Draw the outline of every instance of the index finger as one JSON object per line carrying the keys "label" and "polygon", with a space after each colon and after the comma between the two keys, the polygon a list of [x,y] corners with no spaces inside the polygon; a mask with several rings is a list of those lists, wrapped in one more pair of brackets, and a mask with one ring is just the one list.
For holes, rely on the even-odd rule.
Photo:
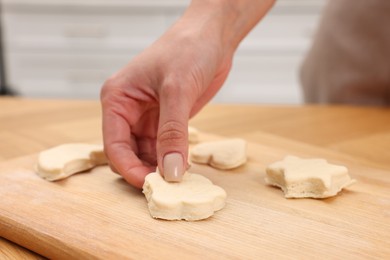
{"label": "index finger", "polygon": [[110,161],[112,165],[125,180],[130,184],[138,188],[142,188],[144,181],[146,175],[153,171],[152,167],[148,167],[144,165],[137,155],[137,145],[131,138],[131,129],[128,122],[124,117],[112,110],[108,109],[103,109],[103,131],[104,149],[107,157]]}

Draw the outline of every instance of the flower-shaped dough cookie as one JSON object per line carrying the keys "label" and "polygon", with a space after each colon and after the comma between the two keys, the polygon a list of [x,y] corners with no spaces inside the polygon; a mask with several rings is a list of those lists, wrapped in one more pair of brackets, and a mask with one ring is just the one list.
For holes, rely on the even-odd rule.
{"label": "flower-shaped dough cookie", "polygon": [[182,219],[190,221],[205,219],[213,215],[215,211],[222,209],[225,205],[226,193],[223,189],[218,186],[212,184],[210,180],[198,174],[186,172],[181,182],[174,183],[165,181],[161,175],[157,172],[153,172],[146,176],[144,185],[143,186],[143,192],[148,202],[149,211],[152,217],[155,218],[170,220],[182,220]]}
{"label": "flower-shaped dough cookie", "polygon": [[106,164],[107,160],[104,154],[103,145],[79,143],[69,143],[67,144],[63,144],[41,152],[39,155],[36,167],[37,174],[41,177],[49,181],[53,181],[63,179],[69,176],[92,168],[98,165]]}
{"label": "flower-shaped dough cookie", "polygon": [[307,197],[316,198],[325,198],[334,196],[345,187],[355,182],[348,174],[348,170],[346,167],[337,165],[329,164],[325,159],[303,159],[293,156],[287,156],[281,161],[276,162],[268,166],[266,170],[266,176],[265,180],[268,184],[279,187],[284,191],[286,198],[303,198]]}
{"label": "flower-shaped dough cookie", "polygon": [[246,141],[242,139],[227,139],[227,140],[208,142],[202,143],[195,146],[191,149],[190,156],[190,160],[195,163],[208,164],[215,168],[224,170],[231,169],[235,168],[242,165],[247,161],[246,148]]}

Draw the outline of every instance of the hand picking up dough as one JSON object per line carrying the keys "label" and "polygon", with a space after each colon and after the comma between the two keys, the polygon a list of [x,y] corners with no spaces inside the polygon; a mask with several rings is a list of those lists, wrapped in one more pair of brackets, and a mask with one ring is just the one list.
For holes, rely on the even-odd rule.
{"label": "hand picking up dough", "polygon": [[346,167],[337,165],[329,164],[325,159],[303,159],[293,156],[287,156],[281,161],[276,162],[268,166],[266,170],[266,176],[265,180],[268,184],[279,187],[284,191],[286,198],[303,198],[307,197],[314,198],[325,198],[334,196],[345,187],[355,182],[348,174],[348,170]]}
{"label": "hand picking up dough", "polygon": [[195,163],[208,164],[215,168],[224,170],[231,169],[235,168],[242,165],[247,161],[246,150],[246,141],[242,139],[230,139],[226,140],[209,142],[202,143],[195,146],[191,149],[190,156],[191,161]]}
{"label": "hand picking up dough", "polygon": [[143,192],[148,202],[149,211],[152,217],[167,220],[182,220],[192,221],[205,219],[213,215],[215,211],[222,209],[225,205],[226,193],[223,189],[218,186],[212,184],[210,180],[200,175],[186,172],[181,183],[166,182],[158,172],[153,172],[146,176],[144,185],[143,186]]}
{"label": "hand picking up dough", "polygon": [[67,144],[63,144],[41,152],[38,158],[38,163],[36,167],[37,173],[39,176],[49,181],[53,181],[63,179],[69,176],[92,168],[99,165],[106,164],[107,160],[104,154],[103,147],[102,145],[75,143],[71,143]]}

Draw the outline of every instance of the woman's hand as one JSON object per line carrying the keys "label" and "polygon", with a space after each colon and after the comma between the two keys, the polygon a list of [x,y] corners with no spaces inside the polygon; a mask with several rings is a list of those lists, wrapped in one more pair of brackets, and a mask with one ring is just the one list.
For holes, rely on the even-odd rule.
{"label": "woman's hand", "polygon": [[[155,170],[157,165],[159,170],[167,181],[180,181],[183,173],[187,169],[188,147],[188,119],[194,115],[211,99],[224,83],[231,67],[233,53],[238,45],[237,35],[233,35],[225,28],[236,13],[229,9],[212,9],[218,7],[213,2],[210,7],[202,1],[193,1],[190,7],[180,20],[155,43],[133,59],[120,71],[107,80],[103,87],[101,94],[101,99],[103,111],[103,132],[105,151],[112,169],[123,176],[127,182],[136,187],[141,188],[146,175]],[[220,15],[215,18],[215,13]]]}

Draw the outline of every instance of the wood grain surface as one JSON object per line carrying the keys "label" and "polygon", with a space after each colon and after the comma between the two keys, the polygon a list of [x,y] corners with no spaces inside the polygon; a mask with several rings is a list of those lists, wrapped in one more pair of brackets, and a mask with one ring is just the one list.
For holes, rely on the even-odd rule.
{"label": "wood grain surface", "polygon": [[[106,166],[97,168],[91,172],[76,175],[68,179],[53,183],[41,179],[32,171],[37,157],[33,155],[9,161],[0,167],[0,196],[7,199],[0,204],[0,218],[4,236],[48,258],[130,258],[183,258],[190,259],[228,257],[243,259],[268,258],[287,258],[291,257],[308,258],[319,256],[333,258],[364,258],[373,257],[384,258],[390,255],[390,224],[388,220],[390,213],[390,176],[387,171],[373,168],[352,158],[306,146],[295,149],[249,143],[248,151],[249,160],[246,165],[231,171],[218,171],[207,166],[193,165],[191,170],[207,177],[226,190],[228,196],[226,208],[216,213],[214,217],[204,221],[194,222],[155,220],[149,216],[145,198],[139,190],[132,188]],[[281,159],[288,154],[325,158],[334,163],[346,165],[357,182],[337,197],[322,200],[304,199],[285,199],[280,190],[266,185],[264,181],[266,165]],[[203,135],[201,140],[212,140],[216,138]]]}
{"label": "wood grain surface", "polygon": [[[308,151],[318,150],[320,154],[334,156],[335,152],[342,162],[349,161],[353,164],[363,164],[367,167],[376,169],[385,173],[390,170],[390,110],[385,108],[373,108],[338,106],[251,106],[229,105],[209,105],[191,121],[191,124],[206,132],[226,136],[242,137],[253,143],[273,147],[283,147],[284,151],[296,151],[296,154],[304,154]],[[37,152],[57,144],[75,141],[95,141],[101,139],[100,124],[100,107],[98,101],[44,100],[37,100],[14,98],[0,98],[0,160],[7,161],[16,157]],[[38,256],[6,240],[0,239],[0,258],[21,258],[20,256],[33,259]],[[382,210],[388,210],[389,204],[384,204]],[[384,221],[383,226],[388,228],[388,221]],[[20,237],[13,240],[18,242]]]}
{"label": "wood grain surface", "polygon": [[11,241],[5,239],[0,237],[0,259],[44,259],[43,257],[31,251],[11,242]]}

